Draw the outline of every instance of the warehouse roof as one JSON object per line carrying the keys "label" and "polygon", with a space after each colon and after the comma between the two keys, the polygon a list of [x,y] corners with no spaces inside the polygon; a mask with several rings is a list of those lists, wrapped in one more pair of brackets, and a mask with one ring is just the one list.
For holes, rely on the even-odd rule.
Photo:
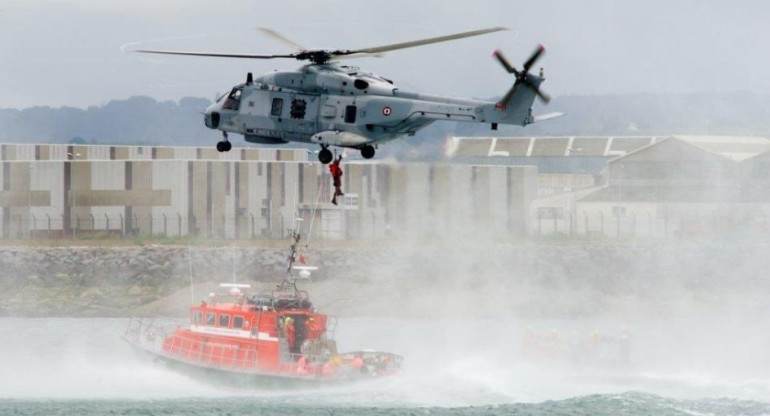
{"label": "warehouse roof", "polygon": [[729,159],[736,161],[742,161],[766,152],[770,150],[770,140],[762,137],[721,136],[672,136],[673,139],[681,140],[694,146]]}
{"label": "warehouse roof", "polygon": [[564,173],[595,174],[602,171],[608,161],[634,150],[658,141],[657,137],[590,137],[570,136],[568,137],[453,137],[448,140],[446,148],[446,158],[456,162],[484,165],[536,166],[539,173]]}
{"label": "warehouse roof", "polygon": [[671,140],[679,141],[724,158],[737,162],[752,158],[770,151],[770,140],[764,137],[744,136],[706,136],[676,135],[662,139],[650,144],[632,151],[613,160],[612,162],[628,157],[664,142]]}
{"label": "warehouse roof", "polygon": [[451,159],[466,157],[483,157],[494,158],[527,157],[617,157],[655,142],[660,139],[651,136],[643,137],[628,136],[608,137],[597,137],[565,136],[563,137],[451,137],[448,142],[446,156]]}

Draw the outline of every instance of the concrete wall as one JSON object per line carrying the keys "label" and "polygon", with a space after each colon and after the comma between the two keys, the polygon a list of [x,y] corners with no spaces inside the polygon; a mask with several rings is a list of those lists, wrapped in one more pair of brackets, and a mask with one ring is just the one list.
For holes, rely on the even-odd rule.
{"label": "concrete wall", "polygon": [[221,160],[308,161],[311,153],[306,149],[236,148],[229,152],[220,153],[216,151],[212,143],[212,147],[188,147],[134,146],[82,145],[56,144],[0,144],[0,160],[13,161],[86,160],[167,160],[171,159],[184,160]]}
{"label": "concrete wall", "polygon": [[[527,230],[529,204],[536,194],[536,169],[529,167],[412,164],[402,165],[359,163],[345,163],[344,188],[346,194],[338,207],[330,203],[332,188],[328,168],[318,163],[289,161],[140,159],[64,160],[0,161],[0,234],[5,238],[47,237],[53,238],[111,234],[115,236],[138,235],[173,236],[197,235],[212,238],[240,239],[285,236],[293,224],[295,209],[307,224],[314,223],[314,238],[340,239],[394,235],[440,235],[464,231],[493,230],[506,234],[520,234]],[[169,154],[158,147],[154,156]],[[131,157],[148,154],[145,149]]]}

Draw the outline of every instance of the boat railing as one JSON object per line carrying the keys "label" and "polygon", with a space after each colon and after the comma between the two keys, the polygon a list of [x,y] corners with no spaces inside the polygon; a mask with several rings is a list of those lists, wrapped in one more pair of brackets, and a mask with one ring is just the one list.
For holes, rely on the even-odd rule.
{"label": "boat railing", "polygon": [[162,350],[163,340],[177,329],[186,325],[186,322],[179,320],[163,320],[151,318],[138,318],[132,317],[127,326],[124,335],[125,339],[134,345],[146,350],[157,352]]}
{"label": "boat railing", "polygon": [[124,335],[127,341],[140,348],[158,355],[193,364],[226,369],[252,369],[256,367],[257,352],[255,348],[251,350],[241,348],[237,345],[207,341],[202,343],[200,337],[190,336],[175,330],[187,325],[180,323],[157,322],[153,319],[131,318]]}
{"label": "boat railing", "polygon": [[338,320],[336,316],[327,316],[327,321],[325,333],[327,338],[334,339],[335,337],[335,332],[338,324]]}
{"label": "boat railing", "polygon": [[[200,337],[175,330],[184,324],[150,319],[132,318],[126,329],[125,338],[135,346],[160,356],[194,365],[232,371],[282,374],[303,377],[320,377],[331,378],[357,376],[361,373],[373,375],[389,372],[400,366],[401,358],[392,354],[368,352],[337,354],[324,351],[318,354],[304,353],[283,353],[280,358],[280,362],[273,365],[258,364],[258,351],[256,345],[230,344],[210,340],[202,342]],[[358,369],[353,362],[356,354],[363,358],[364,366]]]}
{"label": "boat railing", "polygon": [[[208,340],[202,342],[200,337],[186,334],[175,330],[186,325],[180,322],[159,321],[152,319],[132,318],[126,328],[124,336],[132,344],[151,353],[199,366],[235,371],[256,371],[258,366],[258,351],[256,346],[245,346]],[[294,357],[289,357],[277,367],[272,370],[276,372],[310,376],[314,375],[302,371],[297,364],[302,353]],[[320,362],[321,357],[307,357],[314,362]]]}
{"label": "boat railing", "polygon": [[[391,374],[399,371],[403,362],[403,358],[397,354],[375,351],[358,351],[331,355],[326,354],[316,355],[289,353],[284,354],[283,359],[289,362],[296,363],[296,370],[299,374],[332,377],[347,377],[365,375],[373,376]],[[355,361],[356,357],[362,358],[358,366]]]}

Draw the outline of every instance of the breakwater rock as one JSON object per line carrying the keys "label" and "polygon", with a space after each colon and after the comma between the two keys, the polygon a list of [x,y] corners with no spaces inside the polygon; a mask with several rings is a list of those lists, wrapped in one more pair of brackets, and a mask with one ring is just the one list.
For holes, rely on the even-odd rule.
{"label": "breakwater rock", "polygon": [[[159,245],[131,247],[4,247],[0,248],[0,288],[6,295],[0,301],[0,314],[4,315],[63,316],[103,316],[124,315],[133,308],[158,300],[189,284],[191,273],[196,282],[262,281],[267,282],[276,281],[285,270],[287,250],[251,248],[193,248]],[[329,267],[337,266],[335,260],[324,260]],[[317,275],[323,279],[323,272]]]}
{"label": "breakwater rock", "polygon": [[[462,316],[569,316],[604,313],[609,308],[660,313],[689,304],[725,305],[735,301],[747,307],[761,307],[770,292],[770,283],[766,271],[770,269],[770,246],[766,243],[674,242],[642,244],[634,243],[518,243],[488,245],[440,241],[428,243],[318,249],[306,252],[311,264],[321,267],[309,282],[302,282],[320,308],[339,315],[415,316],[430,317],[455,313]],[[199,247],[153,245],[122,247],[0,247],[0,316],[127,316],[148,305],[161,305],[176,294],[179,301],[172,308],[155,308],[163,313],[186,313],[191,274],[201,296],[221,282],[247,282],[268,290],[285,274],[287,249],[252,247]]]}

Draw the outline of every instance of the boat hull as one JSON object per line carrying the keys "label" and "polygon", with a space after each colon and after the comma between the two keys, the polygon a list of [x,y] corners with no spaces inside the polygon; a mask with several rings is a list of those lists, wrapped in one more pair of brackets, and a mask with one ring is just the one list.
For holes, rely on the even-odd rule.
{"label": "boat hull", "polygon": [[227,369],[179,359],[147,348],[134,342],[125,336],[123,339],[137,352],[157,362],[174,371],[211,384],[242,388],[255,388],[269,390],[289,389],[318,388],[326,386],[337,386],[343,384],[367,382],[395,375],[373,375],[366,373],[350,373],[343,376],[330,377],[322,376],[285,373],[284,374],[263,372],[250,370]]}

